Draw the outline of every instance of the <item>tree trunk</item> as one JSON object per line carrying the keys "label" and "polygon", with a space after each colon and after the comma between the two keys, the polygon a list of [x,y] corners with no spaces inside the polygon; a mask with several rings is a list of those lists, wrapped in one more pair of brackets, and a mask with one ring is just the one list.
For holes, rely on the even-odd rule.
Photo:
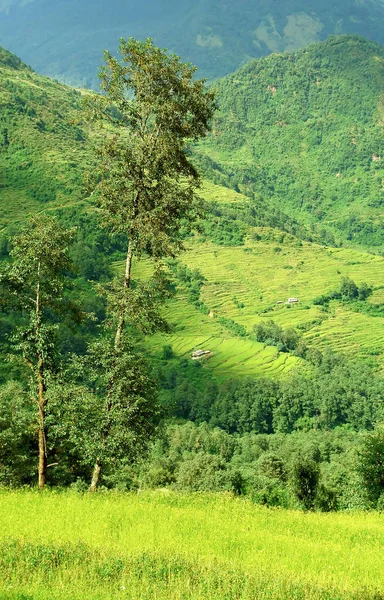
{"label": "tree trunk", "polygon": [[[133,253],[132,235],[130,235],[127,252],[125,273],[124,280],[124,292],[130,288],[131,282],[131,277]],[[126,299],[124,297],[122,308],[117,327],[114,345],[116,353],[119,350],[125,323],[125,303]],[[89,489],[91,493],[96,491],[101,477],[102,465],[101,461],[97,459],[94,466],[91,484]],[[111,408],[110,402],[107,398],[106,409],[107,414]],[[107,431],[105,435],[109,435]]]}
{"label": "tree trunk", "polygon": [[102,466],[101,462],[97,459],[94,467],[92,479],[91,484],[89,490],[91,492],[96,492],[99,483],[101,472]]}
{"label": "tree trunk", "polygon": [[[40,353],[38,357],[37,373],[38,395],[38,428],[39,450],[38,473],[38,487],[41,491],[44,487],[46,482],[47,458],[45,430],[45,401],[44,394],[45,390],[44,379],[44,366],[43,357]],[[41,315],[41,308],[40,304],[41,300],[40,293],[40,281],[41,267],[40,262],[38,263],[36,297],[36,326],[35,324],[36,341],[38,344],[40,335]]]}
{"label": "tree trunk", "polygon": [[45,434],[45,404],[44,393],[43,370],[42,364],[41,366],[40,364],[38,376],[39,380],[38,385],[38,425],[39,447],[38,477],[38,486],[41,491],[44,488],[46,481],[47,457]]}
{"label": "tree trunk", "polygon": [[[133,250],[132,237],[130,236],[127,253],[125,274],[124,281],[124,292],[130,288],[131,282],[131,274],[132,266]],[[115,350],[119,350],[122,335],[125,323],[125,299],[124,297],[122,309],[119,320],[116,333],[115,340]]]}
{"label": "tree trunk", "polygon": [[[128,243],[127,256],[125,263],[124,288],[124,294],[131,286],[133,250],[133,241],[132,243],[133,235],[130,231]],[[126,297],[124,297],[119,319],[117,326],[115,340],[115,351],[119,351],[125,323],[125,309]],[[93,468],[92,479],[89,489],[90,492],[96,492],[100,480],[102,465],[101,461],[97,459]],[[107,413],[111,410],[111,405],[109,400],[107,399],[106,409]],[[137,206],[137,196],[135,202]],[[105,434],[108,435],[108,430]]]}

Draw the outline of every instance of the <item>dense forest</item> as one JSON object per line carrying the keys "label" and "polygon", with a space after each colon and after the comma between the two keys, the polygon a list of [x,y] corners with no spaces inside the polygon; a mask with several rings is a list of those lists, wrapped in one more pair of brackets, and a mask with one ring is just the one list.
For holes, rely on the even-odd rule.
{"label": "dense forest", "polygon": [[306,223],[318,222],[343,238],[369,246],[382,246],[382,159],[384,144],[382,121],[382,85],[384,53],[381,46],[353,36],[337,36],[294,53],[286,53],[251,62],[235,73],[215,84],[220,109],[216,116],[209,142],[200,144],[198,150],[203,166],[208,169],[215,181],[225,183],[257,200],[263,199]]}

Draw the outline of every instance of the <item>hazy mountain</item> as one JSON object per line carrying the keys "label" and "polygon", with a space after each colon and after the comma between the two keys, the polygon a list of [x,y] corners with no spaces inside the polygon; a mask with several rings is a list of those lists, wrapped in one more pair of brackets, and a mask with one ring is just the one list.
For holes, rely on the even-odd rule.
{"label": "hazy mountain", "polygon": [[286,50],[293,50],[323,39],[333,33],[356,33],[380,42],[384,43],[384,5],[382,0],[324,0],[320,3],[313,0],[240,0],[233,2],[226,0],[145,0],[138,2],[130,0],[20,0],[0,0],[0,43],[14,52],[40,72],[67,82],[84,85],[97,85],[96,71],[105,48],[113,50],[120,36],[153,37],[158,44],[169,48],[199,66],[201,73],[209,77],[218,77],[233,71],[251,58]]}

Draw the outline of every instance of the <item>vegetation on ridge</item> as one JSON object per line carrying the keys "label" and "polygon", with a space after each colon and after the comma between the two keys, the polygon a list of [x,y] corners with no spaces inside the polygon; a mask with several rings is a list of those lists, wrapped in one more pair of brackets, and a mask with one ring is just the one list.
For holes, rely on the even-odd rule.
{"label": "vegetation on ridge", "polygon": [[384,48],[355,36],[337,36],[294,53],[285,53],[250,62],[235,73],[215,83],[220,110],[215,117],[212,134],[207,142],[200,143],[197,152],[201,156],[210,178],[241,191],[257,201],[263,200],[304,223],[318,223],[333,230],[339,237],[368,246],[383,246],[382,225],[384,139],[382,93],[384,73]]}

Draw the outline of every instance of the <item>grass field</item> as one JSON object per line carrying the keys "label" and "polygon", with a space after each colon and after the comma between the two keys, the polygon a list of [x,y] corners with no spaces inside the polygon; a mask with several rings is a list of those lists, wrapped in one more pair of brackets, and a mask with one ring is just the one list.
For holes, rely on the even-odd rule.
{"label": "grass field", "polygon": [[99,494],[94,496],[65,493],[19,491],[15,492],[3,491],[0,496],[0,597],[4,599],[32,600],[64,598],[77,599],[218,599],[328,599],[379,599],[384,597],[384,573],[382,567],[384,539],[384,521],[381,514],[317,514],[267,509],[227,495],[180,495],[162,492],[125,495]]}

